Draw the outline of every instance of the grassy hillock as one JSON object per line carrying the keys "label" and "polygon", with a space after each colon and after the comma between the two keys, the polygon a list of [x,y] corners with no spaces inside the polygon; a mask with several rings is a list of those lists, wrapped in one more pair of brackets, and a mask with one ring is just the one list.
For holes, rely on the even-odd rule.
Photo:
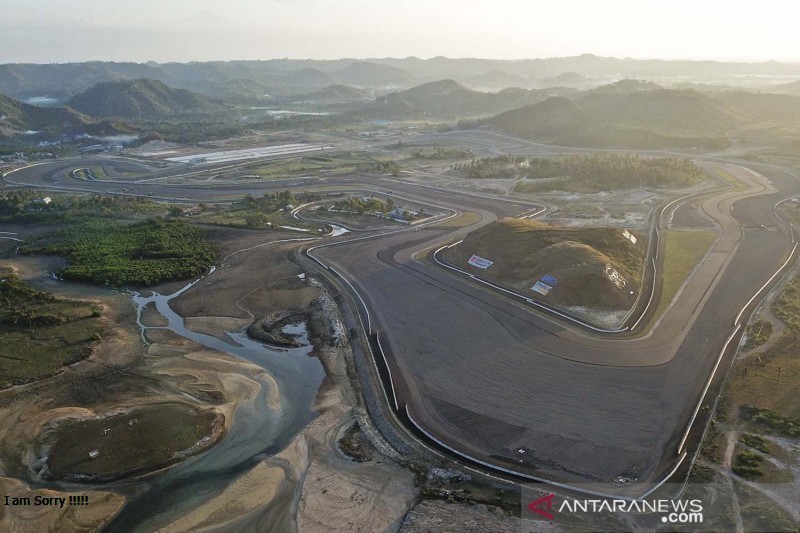
{"label": "grassy hillock", "polygon": [[22,281],[9,269],[0,267],[0,389],[48,377],[58,372],[64,366],[78,361],[90,355],[92,345],[102,338],[105,328],[98,309],[89,303],[56,297],[49,293],[33,289]]}
{"label": "grassy hillock", "polygon": [[88,221],[68,228],[54,235],[51,242],[42,245],[34,244],[21,248],[23,252],[60,255],[68,258],[68,265],[60,272],[65,279],[98,283],[116,286],[151,286],[161,282],[186,279],[200,274],[210,267],[215,258],[215,251],[203,238],[204,232],[199,228],[174,220],[154,219],[128,225],[109,221]]}
{"label": "grassy hillock", "polygon": [[[560,306],[573,306],[617,310],[630,308],[638,294],[647,243],[640,237],[635,245],[624,237],[621,230],[612,228],[566,228],[550,226],[532,221],[506,218],[488,225],[468,235],[462,243],[445,251],[445,258],[456,266],[514,289],[518,292]],[[555,276],[560,281],[548,295],[542,295],[530,289],[546,273]],[[474,254],[495,262],[486,270],[470,266],[467,261]],[[617,271],[626,281],[622,289],[612,282],[606,274],[607,265]]]}

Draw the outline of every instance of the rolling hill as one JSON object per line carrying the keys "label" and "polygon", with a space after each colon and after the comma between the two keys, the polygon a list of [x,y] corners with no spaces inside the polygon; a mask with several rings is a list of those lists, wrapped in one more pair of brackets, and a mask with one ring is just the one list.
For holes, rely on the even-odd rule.
{"label": "rolling hill", "polygon": [[[380,112],[389,114],[426,115],[444,118],[457,118],[486,116],[538,102],[559,91],[547,90],[531,90],[516,88],[510,88],[497,92],[490,93],[471,90],[451,79],[447,79],[421,85],[402,91],[384,95],[376,99],[375,103]],[[566,93],[573,92],[565,88]]]}
{"label": "rolling hill", "polygon": [[372,96],[370,92],[365,90],[345,85],[338,85],[334,84],[323,88],[317,91],[296,97],[295,100],[304,102],[322,104],[344,103],[363,102],[371,100]]}
{"label": "rolling hill", "polygon": [[412,80],[412,76],[404,69],[389,65],[369,62],[355,62],[342,69],[332,72],[331,75],[337,83],[360,87],[389,87],[408,86]]}
{"label": "rolling hill", "polygon": [[90,118],[68,108],[58,107],[39,107],[27,104],[6,96],[0,95],[0,131],[8,135],[17,132],[36,131],[59,132],[66,129],[86,126],[92,122]]}
{"label": "rolling hill", "polygon": [[208,115],[222,112],[227,108],[221,103],[199,94],[183,89],[174,89],[157,80],[142,78],[143,79],[101,83],[71,98],[68,103],[69,106],[83,113],[94,117],[119,118],[130,120],[138,120],[159,119],[167,117],[193,115]]}
{"label": "rolling hill", "polygon": [[551,98],[545,101],[503,113],[487,120],[484,124],[506,133],[543,142],[575,146],[645,149],[652,148],[699,148],[718,149],[727,146],[726,133],[744,123],[744,117],[717,100],[694,91],[654,89],[628,93],[604,92],[590,92],[571,100],[564,98]]}

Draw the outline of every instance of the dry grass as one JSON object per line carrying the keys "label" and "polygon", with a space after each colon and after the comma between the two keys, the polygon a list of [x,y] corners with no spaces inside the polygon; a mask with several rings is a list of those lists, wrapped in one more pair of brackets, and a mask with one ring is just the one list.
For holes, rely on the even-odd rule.
{"label": "dry grass", "polygon": [[[538,222],[514,219],[502,219],[473,232],[459,245],[444,252],[446,257],[453,264],[526,294],[542,299],[556,305],[590,307],[604,309],[628,309],[633,304],[639,289],[646,243],[640,238],[635,246],[623,236],[621,230],[613,228],[568,228],[549,226]],[[546,297],[533,292],[530,287],[546,274],[554,275],[560,281]],[[482,270],[469,265],[468,260],[474,254],[495,262],[489,269]],[[625,285],[618,288],[605,273],[608,264],[625,279]]]}
{"label": "dry grass", "polygon": [[655,317],[660,317],[675,296],[678,290],[705,254],[716,237],[716,233],[711,231],[667,231],[665,239],[665,255],[663,263],[663,280],[661,297]]}

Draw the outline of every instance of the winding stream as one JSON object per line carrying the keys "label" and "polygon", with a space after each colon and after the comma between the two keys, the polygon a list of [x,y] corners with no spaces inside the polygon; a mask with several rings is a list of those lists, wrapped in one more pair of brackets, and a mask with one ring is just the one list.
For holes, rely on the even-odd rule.
{"label": "winding stream", "polygon": [[[254,403],[240,403],[229,431],[219,443],[207,451],[174,466],[156,479],[123,481],[107,486],[129,495],[129,502],[107,528],[114,531],[151,530],[180,516],[221,491],[236,477],[252,467],[259,461],[280,451],[315,415],[312,408],[317,391],[324,377],[324,370],[318,358],[308,356],[313,346],[285,349],[270,347],[251,340],[243,333],[228,332],[228,341],[187,329],[181,316],[171,309],[169,302],[190,289],[201,277],[168,296],[153,292],[148,296],[133,294],[133,301],[137,308],[137,321],[144,338],[146,329],[167,329],[200,345],[238,357],[260,366],[276,381],[280,394],[280,409],[271,409],[267,402],[269,382],[258,379],[262,387]],[[149,327],[141,323],[141,311],[150,303],[167,322],[167,326]],[[304,324],[291,332],[307,337]]]}

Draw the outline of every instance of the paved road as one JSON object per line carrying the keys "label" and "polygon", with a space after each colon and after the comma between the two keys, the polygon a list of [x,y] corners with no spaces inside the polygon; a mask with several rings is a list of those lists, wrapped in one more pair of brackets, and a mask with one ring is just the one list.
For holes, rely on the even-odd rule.
{"label": "paved road", "polygon": [[[597,482],[606,483],[619,476],[636,477],[642,482],[656,482],[673,469],[689,446],[679,446],[710,375],[730,334],[734,331],[734,319],[752,295],[784,263],[792,246],[790,231],[777,225],[771,210],[777,199],[799,192],[796,181],[775,175],[781,192],[763,178],[741,168],[729,167],[749,187],[744,191],[726,191],[703,201],[703,210],[720,225],[722,235],[696,275],[655,331],[638,339],[620,341],[596,337],[567,328],[465,280],[420,261],[411,261],[409,252],[450,236],[434,233],[409,243],[406,234],[323,249],[318,255],[348,275],[366,301],[388,350],[399,398],[408,406],[412,417],[438,440],[477,459],[537,477],[572,484]],[[740,222],[729,208],[734,204],[749,222],[760,222],[772,228],[740,231]]]}
{"label": "paved road", "polygon": [[[793,245],[790,231],[774,218],[773,205],[780,200],[800,193],[797,179],[776,167],[757,167],[762,176],[740,167],[725,167],[747,184],[747,190],[721,192],[701,202],[704,215],[714,220],[722,232],[715,248],[657,329],[638,339],[614,340],[579,332],[422,260],[413,260],[413,252],[457,238],[458,232],[432,227],[327,248],[317,253],[344,273],[364,298],[388,353],[399,399],[425,430],[451,448],[499,467],[564,484],[606,483],[620,475],[640,481],[624,491],[642,491],[647,483],[662,479],[697,443],[703,420],[703,409],[689,439],[683,438],[721,353],[732,332],[739,311],[784,262]],[[533,208],[528,204],[415,186],[382,178],[355,177],[294,179],[253,184],[215,184],[204,187],[165,185],[157,181],[138,183],[133,194],[209,201],[285,188],[312,188],[331,185],[387,189],[446,207],[477,212],[482,217],[470,230],[501,216],[517,216]],[[7,176],[7,181],[52,188],[120,193],[130,184],[68,180],[63,177],[68,169],[97,162],[64,162],[25,169]],[[714,381],[704,404],[716,397]]]}

